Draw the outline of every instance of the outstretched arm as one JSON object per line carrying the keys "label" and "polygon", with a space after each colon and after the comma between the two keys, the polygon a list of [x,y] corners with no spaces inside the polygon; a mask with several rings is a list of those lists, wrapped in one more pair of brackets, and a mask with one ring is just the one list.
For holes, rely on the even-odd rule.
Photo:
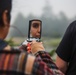
{"label": "outstretched arm", "polygon": [[[0,51],[0,74],[11,74],[9,75],[13,74],[17,74],[22,75],[22,74],[25,75],[65,75],[62,73],[57,69],[53,69],[52,67],[48,67],[46,63],[42,61],[42,59],[38,57],[38,58],[35,57],[24,52],[21,52],[17,50],[14,50],[10,51]],[[50,64],[51,66],[51,63]]]}

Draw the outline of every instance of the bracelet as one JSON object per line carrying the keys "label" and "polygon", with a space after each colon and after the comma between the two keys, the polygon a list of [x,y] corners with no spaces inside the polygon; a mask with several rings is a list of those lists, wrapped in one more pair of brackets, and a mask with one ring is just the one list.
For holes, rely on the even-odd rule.
{"label": "bracelet", "polygon": [[47,53],[44,51],[39,51],[34,55],[36,56],[41,55]]}

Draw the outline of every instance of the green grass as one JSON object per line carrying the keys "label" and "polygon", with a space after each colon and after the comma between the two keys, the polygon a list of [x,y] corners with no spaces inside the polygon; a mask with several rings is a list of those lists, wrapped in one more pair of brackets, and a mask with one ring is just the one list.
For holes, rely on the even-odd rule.
{"label": "green grass", "polygon": [[[61,38],[52,38],[42,37],[42,39],[41,39],[45,48],[45,51],[46,49],[49,53],[52,58],[53,56],[53,60],[55,60],[55,56],[54,58],[55,54],[55,51],[61,40]],[[15,37],[17,38],[11,38],[8,40],[6,40],[10,46],[11,44],[12,48],[13,46],[17,46],[21,44],[24,40],[27,40],[25,38],[21,38],[17,37],[19,38]],[[18,41],[18,42],[17,43],[17,41]]]}

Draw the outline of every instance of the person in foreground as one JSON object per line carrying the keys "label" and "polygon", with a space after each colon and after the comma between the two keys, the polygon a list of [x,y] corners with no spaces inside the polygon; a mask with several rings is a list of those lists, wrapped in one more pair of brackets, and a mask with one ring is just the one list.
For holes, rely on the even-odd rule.
{"label": "person in foreground", "polygon": [[59,45],[56,51],[57,55],[56,62],[56,64],[60,70],[64,73],[66,74],[64,75],[76,75],[76,21],[73,21],[68,27]]}
{"label": "person in foreground", "polygon": [[44,48],[41,42],[37,42],[35,41],[31,42],[31,49],[32,55],[30,55],[27,53],[23,51],[19,51],[21,50],[11,48],[4,40],[8,33],[10,26],[10,13],[12,6],[11,8],[12,4],[12,0],[0,0],[0,75],[64,75],[57,67],[53,62],[50,56],[47,52],[44,51]]}

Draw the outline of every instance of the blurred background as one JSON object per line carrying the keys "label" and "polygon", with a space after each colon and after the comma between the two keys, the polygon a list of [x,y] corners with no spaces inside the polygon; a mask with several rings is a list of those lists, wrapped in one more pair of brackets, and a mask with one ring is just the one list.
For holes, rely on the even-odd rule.
{"label": "blurred background", "polygon": [[28,33],[29,20],[34,19],[38,19],[42,20],[42,36],[41,38],[43,42],[44,46],[46,50],[47,51],[52,55],[50,56],[55,56],[55,54],[56,56],[55,51],[63,36],[67,27],[70,23],[76,19],[76,9],[75,11],[76,3],[75,5],[76,1],[76,0],[13,0],[12,6],[11,17],[11,26],[9,34],[7,38],[6,37],[7,43],[8,41],[11,46],[16,46],[20,45],[23,41],[27,39]]}

